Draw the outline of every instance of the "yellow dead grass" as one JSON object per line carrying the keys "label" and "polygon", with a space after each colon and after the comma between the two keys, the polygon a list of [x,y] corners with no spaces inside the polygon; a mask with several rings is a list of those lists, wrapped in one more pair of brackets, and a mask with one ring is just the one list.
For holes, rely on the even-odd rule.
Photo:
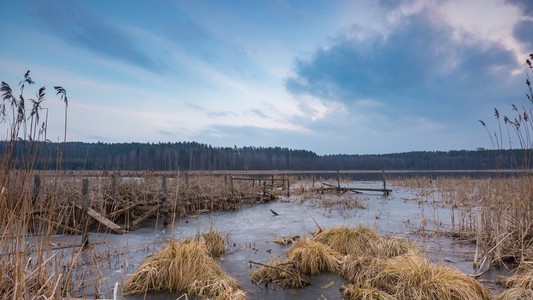
{"label": "yellow dead grass", "polygon": [[343,299],[352,300],[396,300],[396,298],[383,291],[372,287],[363,287],[356,285],[352,284],[348,284],[341,288],[343,297]]}
{"label": "yellow dead grass", "polygon": [[222,235],[218,232],[212,229],[211,230],[203,234],[202,233],[203,240],[211,256],[215,258],[218,258],[224,254],[225,250],[225,244],[226,242]]}
{"label": "yellow dead grass", "polygon": [[388,258],[365,257],[361,258],[348,258],[344,268],[342,274],[354,285],[360,287],[370,287],[384,292],[400,300],[405,299],[428,299],[457,300],[461,299],[468,300],[488,300],[492,298],[487,289],[474,279],[464,274],[459,271],[443,265],[433,265],[423,257],[413,254],[409,254]]}
{"label": "yellow dead grass", "polygon": [[533,299],[533,290],[529,289],[519,288],[510,288],[497,295],[495,299],[498,300],[529,300]]}
{"label": "yellow dead grass", "polygon": [[150,291],[177,291],[186,293],[190,295],[195,295],[219,299],[233,299],[229,296],[239,294],[239,285],[237,281],[224,272],[218,262],[211,257],[204,242],[197,239],[189,239],[178,242],[174,241],[170,241],[168,245],[158,252],[146,259],[139,267],[136,272],[126,279],[123,291],[125,295],[136,294],[144,294]]}
{"label": "yellow dead grass", "polygon": [[261,266],[261,267],[251,273],[251,280],[257,284],[263,284],[272,283],[283,288],[300,288],[310,284],[310,280],[304,275],[297,270],[294,263],[281,261],[278,257],[270,262]]}
{"label": "yellow dead grass", "polygon": [[343,257],[340,253],[339,253],[323,243],[315,241],[309,238],[303,238],[298,240],[288,252],[287,255],[289,261],[295,263],[301,272],[305,274],[315,275],[321,272],[339,272]]}
{"label": "yellow dead grass", "polygon": [[314,240],[327,245],[336,251],[344,255],[355,252],[365,252],[368,248],[369,243],[380,238],[379,234],[373,230],[363,226],[351,227],[342,226],[330,228],[318,233],[314,236]]}

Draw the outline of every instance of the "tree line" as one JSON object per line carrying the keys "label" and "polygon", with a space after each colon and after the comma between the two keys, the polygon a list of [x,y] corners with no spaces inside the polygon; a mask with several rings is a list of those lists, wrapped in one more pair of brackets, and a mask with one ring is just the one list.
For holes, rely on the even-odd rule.
{"label": "tree line", "polygon": [[[215,170],[378,170],[384,168],[388,170],[476,170],[499,169],[516,169],[526,166],[531,167],[530,152],[525,150],[486,150],[416,151],[400,153],[352,155],[345,154],[327,155],[318,155],[312,151],[279,147],[214,147],[210,145],[194,142],[158,143],[94,143],[76,142],[56,143],[19,140],[16,144],[14,166],[18,168],[84,170],[158,170],[162,171]],[[2,154],[6,153],[10,142],[0,142],[0,150]],[[31,160],[26,153],[32,153]]]}

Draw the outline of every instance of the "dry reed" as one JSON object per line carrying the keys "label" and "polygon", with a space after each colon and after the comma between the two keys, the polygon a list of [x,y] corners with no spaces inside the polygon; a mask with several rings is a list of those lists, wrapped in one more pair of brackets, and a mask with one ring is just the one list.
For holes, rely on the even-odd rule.
{"label": "dry reed", "polygon": [[351,227],[343,226],[330,228],[318,233],[314,236],[314,240],[326,244],[334,250],[342,254],[347,254],[355,252],[363,252],[367,250],[369,244],[376,240],[380,239],[379,234],[375,231],[361,225],[356,227]]}
{"label": "dry reed", "polygon": [[257,284],[268,283],[272,283],[283,288],[300,288],[310,284],[310,280],[304,275],[298,271],[294,263],[290,262],[284,262],[277,258],[266,264],[260,264],[259,268],[251,273],[251,280]]}
{"label": "dry reed", "polygon": [[125,295],[134,294],[145,294],[150,291],[174,291],[185,292],[191,295],[196,295],[208,297],[218,297],[222,295],[229,295],[238,292],[239,286],[238,282],[223,271],[220,265],[209,254],[204,243],[195,238],[178,242],[172,241],[160,251],[147,258],[131,276],[125,282],[123,291]]}
{"label": "dry reed", "polygon": [[225,246],[226,242],[224,238],[220,233],[213,229],[212,229],[207,232],[202,234],[202,237],[207,249],[209,253],[212,257],[217,258],[224,254],[225,250]]}
{"label": "dry reed", "polygon": [[301,236],[289,236],[287,237],[280,237],[278,238],[273,242],[281,245],[286,245],[291,244],[301,238],[299,237]]}
{"label": "dry reed", "polygon": [[533,290],[529,289],[519,288],[510,288],[497,295],[495,299],[498,300],[529,300],[533,299]]}
{"label": "dry reed", "polygon": [[[350,275],[349,281],[359,287],[370,287],[384,292],[398,299],[418,299],[475,300],[480,299],[485,300],[492,299],[490,294],[487,289],[474,279],[456,270],[446,266],[440,265],[432,265],[424,258],[413,254],[409,254],[387,259],[366,258],[357,260],[357,268],[352,268]],[[348,275],[345,271],[342,272],[345,277]]]}
{"label": "dry reed", "polygon": [[518,288],[533,291],[533,261],[531,262],[525,262],[519,265],[514,275],[510,277],[505,280],[505,286],[511,288]]}
{"label": "dry reed", "polygon": [[301,272],[305,274],[315,275],[324,272],[338,272],[340,268],[343,259],[342,255],[328,246],[322,243],[309,238],[300,238],[289,250],[287,254],[289,261],[295,263]]}
{"label": "dry reed", "polygon": [[348,284],[341,287],[343,299],[350,300],[396,300],[396,298],[381,290],[371,287],[363,287],[356,285],[352,284]]}

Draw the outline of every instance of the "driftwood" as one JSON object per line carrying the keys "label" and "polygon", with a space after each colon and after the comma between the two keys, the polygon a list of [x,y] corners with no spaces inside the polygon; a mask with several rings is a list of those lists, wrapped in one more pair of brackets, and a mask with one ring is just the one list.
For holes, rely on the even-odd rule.
{"label": "driftwood", "polygon": [[[120,233],[121,234],[125,232],[125,230],[117,224],[106,218],[94,210],[90,208],[87,208],[87,211],[88,215],[92,217],[96,220],[116,233]],[[79,204],[75,203],[73,204],[77,207],[81,209],[82,208]]]}
{"label": "driftwood", "polygon": [[270,211],[274,216],[278,216],[279,214],[275,211],[272,209],[270,209]]}
{"label": "driftwood", "polygon": [[143,215],[136,219],[132,222],[131,223],[128,229],[130,230],[134,228],[143,221],[145,220],[153,214],[159,209],[159,206],[154,206],[153,208],[148,211]]}
{"label": "driftwood", "polygon": [[319,233],[323,232],[323,230],[316,220],[312,215],[311,217],[312,219],[315,224],[318,228],[319,229],[317,233]]}
{"label": "driftwood", "polygon": [[320,190],[322,191],[327,190],[336,190],[336,191],[345,193],[348,192],[361,193],[361,191],[370,191],[383,192],[385,196],[386,195],[389,195],[392,191],[391,189],[381,188],[363,188],[353,187],[355,188],[347,187],[341,187],[326,183],[322,183],[326,188],[322,187]]}

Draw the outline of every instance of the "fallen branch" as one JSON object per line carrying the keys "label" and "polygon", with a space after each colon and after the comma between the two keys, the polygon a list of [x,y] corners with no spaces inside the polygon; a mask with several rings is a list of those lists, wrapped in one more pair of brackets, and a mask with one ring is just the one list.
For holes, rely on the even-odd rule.
{"label": "fallen branch", "polygon": [[312,215],[311,217],[312,219],[315,224],[318,228],[319,229],[318,233],[321,233],[323,230],[319,224],[318,223]]}

